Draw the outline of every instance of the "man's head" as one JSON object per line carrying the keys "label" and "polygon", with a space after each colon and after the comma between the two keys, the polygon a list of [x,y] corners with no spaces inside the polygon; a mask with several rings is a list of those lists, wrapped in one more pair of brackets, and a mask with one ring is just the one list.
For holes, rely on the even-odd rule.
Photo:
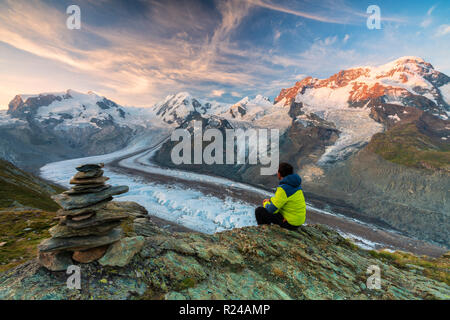
{"label": "man's head", "polygon": [[280,163],[279,166],[277,174],[279,180],[280,180],[289,175],[294,173],[293,167],[290,164],[286,163],[282,162],[284,163]]}

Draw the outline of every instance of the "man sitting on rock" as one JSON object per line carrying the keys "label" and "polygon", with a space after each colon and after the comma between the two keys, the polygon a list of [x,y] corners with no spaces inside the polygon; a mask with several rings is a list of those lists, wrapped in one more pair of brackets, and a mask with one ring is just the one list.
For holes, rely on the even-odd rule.
{"label": "man sitting on rock", "polygon": [[299,175],[294,173],[293,167],[287,163],[280,163],[277,175],[280,181],[279,186],[275,192],[275,196],[270,199],[265,199],[263,202],[263,207],[256,207],[255,214],[258,225],[267,224],[277,224],[284,228],[292,230],[296,229],[305,222],[306,212],[306,205],[301,185],[301,179]]}

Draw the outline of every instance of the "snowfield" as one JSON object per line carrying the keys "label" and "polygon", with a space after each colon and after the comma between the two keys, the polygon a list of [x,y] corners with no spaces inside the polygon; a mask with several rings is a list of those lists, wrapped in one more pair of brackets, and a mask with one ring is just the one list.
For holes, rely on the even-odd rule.
{"label": "snowfield", "polygon": [[370,109],[366,107],[362,108],[352,108],[347,106],[347,100],[343,97],[347,94],[345,90],[335,90],[327,88],[320,88],[318,95],[314,94],[311,89],[306,90],[305,94],[297,96],[296,102],[303,102],[303,110],[307,113],[313,113],[325,120],[334,123],[337,129],[341,132],[337,141],[333,145],[329,146],[319,160],[317,164],[322,165],[344,159],[349,155],[363,146],[368,143],[373,135],[383,130],[383,125],[375,121],[369,117]]}

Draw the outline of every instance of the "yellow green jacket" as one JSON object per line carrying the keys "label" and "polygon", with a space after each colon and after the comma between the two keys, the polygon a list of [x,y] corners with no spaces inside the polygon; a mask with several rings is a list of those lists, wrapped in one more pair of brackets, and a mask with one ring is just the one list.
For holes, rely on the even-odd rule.
{"label": "yellow green jacket", "polygon": [[301,177],[297,174],[292,174],[283,178],[280,182],[274,196],[269,200],[271,201],[264,204],[264,208],[271,213],[276,214],[281,214],[288,223],[294,226],[300,226],[305,222],[306,214],[306,205],[305,200],[301,186]]}

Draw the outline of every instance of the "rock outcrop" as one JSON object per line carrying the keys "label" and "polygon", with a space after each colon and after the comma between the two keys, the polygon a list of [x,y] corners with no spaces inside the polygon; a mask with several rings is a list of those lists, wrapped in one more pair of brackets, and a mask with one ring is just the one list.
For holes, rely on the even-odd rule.
{"label": "rock outcrop", "polygon": [[[113,261],[107,252],[98,262],[81,265],[81,290],[66,288],[67,275],[63,272],[51,272],[41,266],[36,260],[25,263],[0,275],[0,299],[308,299],[450,299],[450,286],[443,282],[450,263],[448,255],[435,259],[421,258],[399,253],[368,251],[361,249],[328,228],[317,225],[303,226],[297,231],[289,231],[276,226],[247,227],[209,235],[189,232],[173,233],[157,226],[147,216],[139,215],[139,210],[119,203],[109,203],[137,213],[127,232],[128,240],[122,240],[111,246],[110,253],[120,251],[126,253],[119,258],[113,258],[125,266],[112,266],[104,260]],[[381,272],[381,290],[367,288],[368,268],[373,265],[378,266]],[[132,258],[129,253],[138,252]],[[405,260],[396,260],[396,255]]]}
{"label": "rock outcrop", "polygon": [[[123,221],[129,217],[128,213],[119,210],[112,210],[107,207],[113,196],[128,192],[128,186],[112,186],[104,184],[109,178],[103,176],[102,164],[87,164],[75,168],[79,171],[69,182],[75,186],[69,190],[52,197],[62,208],[57,212],[58,224],[50,229],[51,238],[45,240],[38,246],[39,252],[39,262],[48,269],[52,271],[66,270],[73,260],[82,263],[89,263],[99,259],[105,255],[109,255],[109,265],[114,265],[115,261],[123,267],[136,252],[132,250],[128,252],[115,249],[114,243],[127,243],[131,240],[123,240],[123,231],[120,226]],[[127,255],[125,261],[120,255]]]}

